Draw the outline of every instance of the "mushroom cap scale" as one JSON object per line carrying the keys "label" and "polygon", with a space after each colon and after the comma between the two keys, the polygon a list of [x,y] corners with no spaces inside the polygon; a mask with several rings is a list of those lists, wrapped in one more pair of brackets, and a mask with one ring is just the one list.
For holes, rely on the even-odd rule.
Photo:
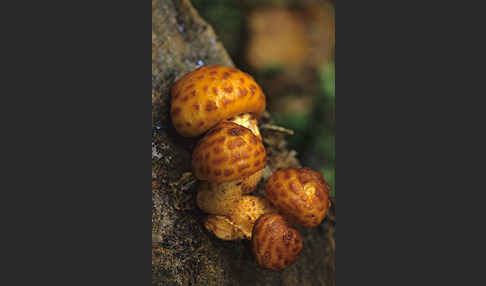
{"label": "mushroom cap scale", "polygon": [[172,121],[178,133],[185,137],[195,137],[201,135],[222,120],[245,113],[251,113],[258,118],[262,115],[266,107],[266,101],[265,96],[261,88],[250,75],[232,67],[228,67],[217,65],[211,66],[203,66],[196,70],[185,75],[176,81],[171,91],[171,110],[170,110]]}

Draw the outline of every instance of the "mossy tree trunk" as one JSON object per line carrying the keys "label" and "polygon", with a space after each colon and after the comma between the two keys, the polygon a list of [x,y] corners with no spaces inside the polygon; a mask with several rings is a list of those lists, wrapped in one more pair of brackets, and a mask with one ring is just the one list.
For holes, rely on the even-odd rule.
{"label": "mossy tree trunk", "polygon": [[[152,120],[153,124],[152,147],[152,285],[159,285],[335,285],[334,203],[329,216],[320,226],[312,229],[298,228],[304,239],[304,247],[296,263],[281,273],[264,270],[258,267],[251,254],[248,241],[227,242],[219,240],[205,231],[200,222],[204,214],[195,206],[195,189],[197,181],[190,172],[191,152],[197,139],[185,139],[179,136],[173,128],[169,118],[170,87],[177,78],[201,65],[209,64],[234,65],[218,40],[213,30],[197,13],[188,0],[152,0]],[[265,146],[269,156],[263,179],[255,193],[262,196],[264,183],[276,169],[299,165],[295,152],[287,150],[283,132],[262,129]],[[267,113],[260,123],[268,123],[272,120]]]}

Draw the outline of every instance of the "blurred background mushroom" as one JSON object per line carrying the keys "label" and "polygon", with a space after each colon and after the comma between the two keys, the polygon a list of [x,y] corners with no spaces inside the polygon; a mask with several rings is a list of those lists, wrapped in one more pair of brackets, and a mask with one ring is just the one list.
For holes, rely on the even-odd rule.
{"label": "blurred background mushroom", "polygon": [[334,1],[328,0],[241,0],[237,1],[215,0],[192,0],[193,4],[203,18],[211,24],[237,67],[253,75],[262,88],[267,98],[267,108],[271,113],[275,124],[295,131],[293,136],[285,136],[290,149],[296,150],[301,163],[321,172],[332,187],[330,195],[334,197],[336,188],[334,176],[335,164],[335,104],[334,81],[334,49],[335,45],[334,18]]}

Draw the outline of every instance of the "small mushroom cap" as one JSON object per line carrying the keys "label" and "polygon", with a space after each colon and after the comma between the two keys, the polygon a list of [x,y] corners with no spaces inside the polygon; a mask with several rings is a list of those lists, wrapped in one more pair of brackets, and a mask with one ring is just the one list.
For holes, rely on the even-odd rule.
{"label": "small mushroom cap", "polygon": [[245,237],[238,227],[234,225],[234,224],[231,220],[224,216],[213,215],[209,215],[203,219],[203,224],[205,228],[216,236],[220,239],[225,240],[235,240],[244,239]]}
{"label": "small mushroom cap", "polygon": [[251,132],[251,130],[234,123],[226,121],[222,121],[208,132],[198,143],[193,152],[192,161],[193,173],[197,179],[217,183],[227,182],[239,180],[246,178],[252,175],[256,172],[264,168],[267,158],[265,149],[261,140]]}
{"label": "small mushroom cap", "polygon": [[185,137],[195,137],[202,134],[222,120],[244,113],[251,113],[258,117],[262,115],[266,106],[266,99],[261,88],[250,75],[232,67],[226,67],[218,65],[204,66],[196,70],[185,75],[176,81],[171,91],[171,115],[172,121],[178,133]]}
{"label": "small mushroom cap", "polygon": [[256,222],[254,226],[252,240],[252,252],[258,263],[261,267],[277,271],[281,271],[294,263],[303,247],[302,237],[294,228],[290,227],[281,215],[274,213],[270,213],[261,216]]}
{"label": "small mushroom cap", "polygon": [[255,222],[258,218],[264,214],[269,213],[277,213],[277,211],[270,203],[267,199],[255,196],[246,195],[248,196],[243,196],[233,210],[232,214],[230,215],[230,219],[237,225],[238,225],[246,237],[250,239],[252,236],[252,230]]}
{"label": "small mushroom cap", "polygon": [[321,223],[325,216],[329,205],[329,193],[330,187],[324,179],[322,174],[307,168],[288,168],[275,172],[270,178],[265,187],[265,197],[286,217],[297,224],[308,227],[314,227]]}

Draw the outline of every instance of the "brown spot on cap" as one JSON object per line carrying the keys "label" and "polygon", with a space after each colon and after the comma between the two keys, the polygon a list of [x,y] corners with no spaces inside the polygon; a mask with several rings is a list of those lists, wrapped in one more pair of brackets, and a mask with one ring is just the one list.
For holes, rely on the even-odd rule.
{"label": "brown spot on cap", "polygon": [[185,91],[187,91],[193,88],[194,88],[195,84],[191,84],[187,86],[186,86],[184,90]]}
{"label": "brown spot on cap", "polygon": [[230,103],[233,101],[225,98],[224,97],[222,101],[223,105],[224,106],[228,106],[226,105]]}
{"label": "brown spot on cap", "polygon": [[226,80],[230,78],[230,73],[228,72],[224,72],[222,76],[222,79],[225,80]]}
{"label": "brown spot on cap", "polygon": [[286,169],[288,170],[284,170],[284,178],[288,180],[288,178],[289,180],[291,176],[291,172],[290,169]]}
{"label": "brown spot on cap", "polygon": [[209,99],[206,103],[205,110],[209,112],[217,109],[217,106],[215,102],[210,100]]}
{"label": "brown spot on cap", "polygon": [[291,191],[292,190],[295,194],[299,194],[300,189],[299,188],[297,184],[298,183],[296,183],[292,181],[292,182],[289,183],[289,187]]}
{"label": "brown spot on cap", "polygon": [[318,198],[320,201],[324,201],[326,198],[326,197],[323,190],[319,189],[316,189],[315,194]]}
{"label": "brown spot on cap", "polygon": [[231,86],[227,86],[223,87],[223,90],[227,93],[231,93],[233,91],[233,87]]}
{"label": "brown spot on cap", "polygon": [[224,172],[224,176],[229,176],[233,174],[235,172],[231,169],[225,169]]}
{"label": "brown spot on cap", "polygon": [[254,94],[255,96],[256,86],[252,85],[250,85],[250,86],[250,91],[253,97]]}
{"label": "brown spot on cap", "polygon": [[241,159],[240,153],[233,153],[232,156],[232,161],[230,162],[234,163]]}
{"label": "brown spot on cap", "polygon": [[246,96],[248,91],[247,90],[247,89],[239,87],[238,86],[239,92],[239,97],[242,98],[240,97],[244,97]]}
{"label": "brown spot on cap", "polygon": [[227,139],[223,136],[221,137],[219,137],[214,140],[215,143],[222,143]]}
{"label": "brown spot on cap", "polygon": [[229,142],[227,146],[229,150],[230,149],[231,150],[237,147],[239,147],[243,145],[244,145],[244,141],[240,138],[236,138],[235,140]]}
{"label": "brown spot on cap", "polygon": [[232,128],[228,130],[227,134],[230,136],[240,136],[244,134],[246,130],[242,128]]}
{"label": "brown spot on cap", "polygon": [[242,155],[240,156],[244,159],[247,159],[251,157],[250,153],[246,152],[241,152]]}
{"label": "brown spot on cap", "polygon": [[172,116],[178,116],[180,114],[181,110],[181,108],[177,107],[173,109],[172,112]]}

